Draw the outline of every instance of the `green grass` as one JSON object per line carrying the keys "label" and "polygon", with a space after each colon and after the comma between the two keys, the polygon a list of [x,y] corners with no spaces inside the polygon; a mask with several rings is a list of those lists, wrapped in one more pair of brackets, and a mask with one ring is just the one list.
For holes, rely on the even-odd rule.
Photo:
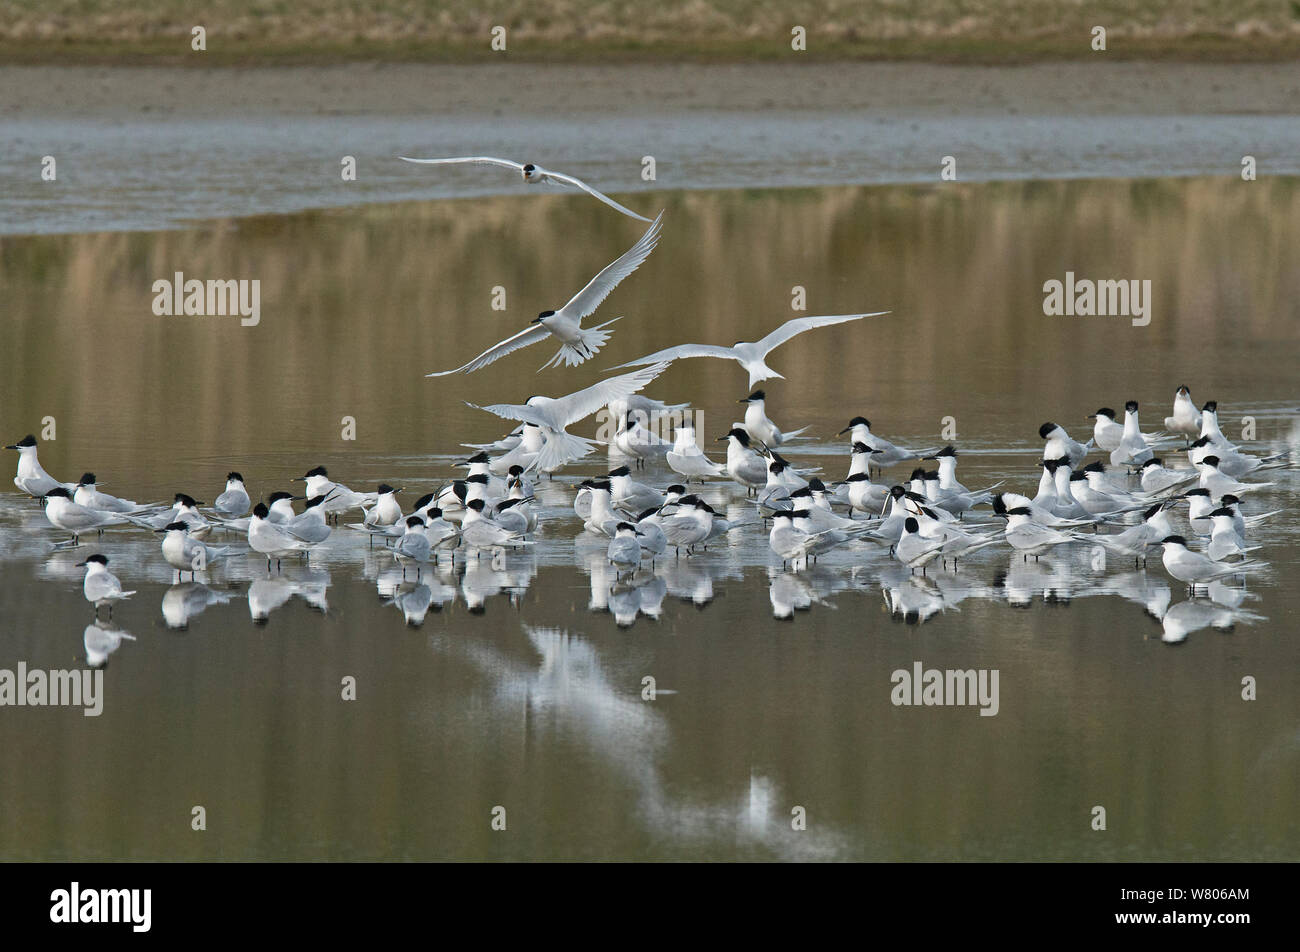
{"label": "green grass", "polygon": [[[480,0],[472,5],[431,0],[213,0],[197,7],[185,0],[0,0],[0,63],[141,63],[209,65],[282,64],[376,60],[403,62],[685,60],[736,61],[818,59],[883,59],[994,63],[1094,57],[1234,61],[1295,59],[1300,53],[1300,4],[1295,0],[1101,0],[804,0],[788,3],[742,0]],[[790,28],[797,23],[808,30],[808,53],[790,49]],[[508,29],[508,51],[491,51],[489,31],[498,23]],[[1102,55],[1089,48],[1093,25],[1108,29],[1108,51]],[[190,29],[197,23],[207,29],[207,52],[190,50]]]}

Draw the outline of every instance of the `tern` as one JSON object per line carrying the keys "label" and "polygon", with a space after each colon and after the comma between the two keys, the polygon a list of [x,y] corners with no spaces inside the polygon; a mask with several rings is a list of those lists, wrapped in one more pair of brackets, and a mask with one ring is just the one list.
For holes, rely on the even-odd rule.
{"label": "tern", "polygon": [[608,561],[620,570],[634,570],[640,563],[643,554],[639,536],[641,535],[636,526],[623,520],[617,524],[615,534],[608,546],[606,554]]}
{"label": "tern", "polygon": [[227,548],[213,548],[198,540],[190,537],[188,523],[178,521],[153,531],[164,534],[161,547],[165,561],[181,573],[190,571],[192,580],[196,571],[205,571],[209,564],[227,556],[231,550]]}
{"label": "tern", "polygon": [[238,518],[244,516],[249,510],[251,503],[251,499],[247,491],[242,475],[233,471],[228,474],[225,490],[214,500],[214,508],[221,516],[229,518]]}
{"label": "tern", "polygon": [[520,163],[509,160],[484,156],[437,158],[413,158],[398,156],[404,161],[416,164],[439,165],[473,164],[497,166],[513,170],[521,174],[525,183],[530,185],[546,183],[575,187],[584,191],[625,215],[646,222],[651,220],[630,210],[576,177],[546,169],[533,163]]}
{"label": "tern", "polygon": [[285,556],[305,554],[312,545],[292,535],[284,525],[268,521],[269,510],[265,504],[259,503],[254,507],[248,528],[248,541],[251,549],[267,557],[268,574],[273,558],[279,568],[279,561]]}
{"label": "tern", "polygon": [[789,562],[794,562],[797,568],[798,562],[803,561],[806,567],[808,557],[822,537],[823,532],[809,532],[795,525],[795,520],[809,516],[808,510],[792,510],[775,513],[772,528],[769,533],[769,545],[772,551],[782,559],[783,569]]}
{"label": "tern", "polygon": [[730,347],[698,344],[685,344],[665,349],[618,366],[611,369],[672,362],[679,359],[710,357],[738,361],[749,375],[749,386],[753,388],[764,379],[784,377],[765,363],[767,355],[784,343],[804,332],[816,328],[888,314],[888,311],[877,312],[842,315],[801,317],[790,320],[757,342],[737,342]]}
{"label": "tern", "polygon": [[425,531],[425,523],[420,517],[412,515],[405,519],[405,532],[393,547],[392,552],[395,560],[402,564],[404,579],[407,563],[416,563],[417,579],[420,575],[420,564],[430,562],[431,550],[431,542]]}
{"label": "tern", "polygon": [[1200,433],[1200,437],[1207,437],[1223,451],[1236,450],[1235,445],[1228,441],[1220,429],[1217,414],[1217,401],[1206,401],[1202,408],[1201,417],[1202,424]]}
{"label": "tern", "polygon": [[693,478],[703,481],[705,477],[721,476],[727,472],[726,468],[707,458],[696,442],[696,432],[693,426],[684,425],[676,428],[674,445],[665,455],[666,462],[673,471],[685,477],[688,482]]}
{"label": "tern", "polygon": [[87,472],[83,475],[77,485],[73,497],[74,502],[89,509],[119,513],[136,512],[144,508],[134,501],[121,499],[98,490],[95,474]]}
{"label": "tern", "polygon": [[435,377],[459,373],[472,373],[515,351],[555,336],[562,344],[553,358],[538,370],[543,370],[559,365],[576,366],[597,354],[607,341],[612,332],[603,330],[621,318],[616,318],[592,328],[582,328],[582,320],[592,314],[619,283],[635,271],[653,251],[659,238],[662,212],[637,243],[593,278],[588,284],[559,309],[542,311],[527,328],[496,344],[459,368],[425,375]]}
{"label": "tern", "polygon": [[737,402],[747,404],[745,415],[745,422],[739,425],[748,432],[750,437],[771,447],[778,447],[805,432],[809,427],[804,427],[788,433],[783,433],[772,420],[767,417],[765,410],[766,395],[764,390],[759,389]]}
{"label": "tern", "polygon": [[76,489],[74,484],[61,483],[49,475],[40,465],[37,454],[37,442],[34,436],[30,434],[14,444],[9,444],[4,448],[17,450],[20,455],[14,483],[19,490],[34,498],[44,497],[53,489],[63,487],[70,491]]}
{"label": "tern", "polygon": [[592,386],[560,398],[533,396],[523,405],[496,404],[487,406],[467,405],[506,418],[534,424],[541,428],[545,441],[534,463],[540,471],[551,474],[566,464],[589,455],[593,449],[593,441],[568,434],[565,429],[594,413],[614,399],[628,396],[642,389],[663,372],[667,364],[657,363],[651,366],[619,376],[606,379]]}
{"label": "tern", "polygon": [[1257,483],[1243,483],[1221,472],[1219,468],[1219,458],[1213,454],[1203,457],[1198,467],[1200,472],[1199,488],[1206,489],[1216,499],[1226,494],[1240,496],[1249,492],[1271,487],[1273,482]]}
{"label": "tern", "polygon": [[1080,537],[1069,531],[1062,531],[1034,522],[1031,510],[1026,507],[1018,507],[1007,510],[1007,525],[1005,529],[1005,538],[1026,560],[1030,554],[1036,558],[1055,546],[1072,541]]}
{"label": "tern", "polygon": [[522,534],[503,528],[483,514],[485,505],[482,499],[475,499],[466,503],[466,509],[461,531],[461,537],[467,549],[481,553],[481,549],[500,549],[506,546],[532,545],[530,541],[523,538]]}
{"label": "tern", "polygon": [[869,463],[876,466],[878,472],[883,467],[936,454],[940,448],[932,447],[917,451],[896,445],[878,436],[872,434],[870,421],[864,417],[856,416],[838,435],[850,433],[854,450],[860,443],[872,453]]}
{"label": "tern", "polygon": [[1215,562],[1223,562],[1231,558],[1239,556],[1243,557],[1248,553],[1262,547],[1257,545],[1249,546],[1238,532],[1235,523],[1237,515],[1233,508],[1221,507],[1210,513],[1212,525],[1211,540],[1206,549],[1206,555]]}
{"label": "tern", "polygon": [[1090,439],[1086,444],[1081,444],[1069,437],[1064,428],[1051,421],[1042,424],[1039,429],[1039,435],[1045,442],[1043,456],[1044,460],[1066,457],[1072,466],[1077,466],[1094,447],[1094,440]]}
{"label": "tern", "polygon": [[621,466],[608,472],[613,505],[635,512],[640,512],[650,508],[659,508],[665,504],[665,496],[653,488],[631,479],[629,467]]}
{"label": "tern", "polygon": [[117,601],[128,598],[137,593],[133,591],[124,591],[118,578],[107,569],[108,558],[100,554],[92,554],[76,565],[86,569],[83,585],[83,595],[94,607],[97,614],[100,607],[107,605],[111,617],[113,604]]}
{"label": "tern", "polygon": [[663,519],[661,526],[667,544],[674,546],[679,556],[682,547],[686,547],[689,555],[693,546],[707,540],[711,532],[714,510],[706,503],[694,494],[680,497],[678,512]]}
{"label": "tern", "polygon": [[325,466],[316,466],[301,477],[294,477],[292,481],[304,481],[306,485],[306,496],[313,498],[319,496],[329,496],[325,504],[325,512],[338,514],[354,508],[364,508],[376,502],[376,493],[360,493],[351,490],[347,487],[330,479]]}
{"label": "tern", "polygon": [[1249,560],[1229,565],[1214,561],[1206,555],[1188,550],[1185,537],[1174,534],[1160,540],[1163,547],[1162,562],[1167,572],[1173,577],[1188,584],[1189,589],[1194,590],[1197,585],[1258,568],[1262,563]]}
{"label": "tern", "polygon": [[72,534],[74,544],[79,542],[80,534],[91,531],[102,532],[103,528],[121,524],[126,521],[126,517],[120,514],[89,509],[74,502],[68,489],[59,486],[49,490],[46,494],[47,503],[45,509],[45,514],[48,521],[57,528],[64,529]]}
{"label": "tern", "polygon": [[1149,495],[1157,494],[1197,480],[1198,476],[1196,469],[1176,471],[1164,468],[1162,459],[1153,457],[1142,464],[1140,481],[1141,489]]}
{"label": "tern", "polygon": [[749,433],[739,427],[733,427],[727,435],[718,437],[718,442],[727,442],[727,474],[743,486],[748,493],[756,493],[767,484],[767,462],[750,444]]}
{"label": "tern", "polygon": [[1172,416],[1165,418],[1164,423],[1166,431],[1186,437],[1189,442],[1199,435],[1202,423],[1201,413],[1197,409],[1191,398],[1189,388],[1180,385],[1175,395]]}

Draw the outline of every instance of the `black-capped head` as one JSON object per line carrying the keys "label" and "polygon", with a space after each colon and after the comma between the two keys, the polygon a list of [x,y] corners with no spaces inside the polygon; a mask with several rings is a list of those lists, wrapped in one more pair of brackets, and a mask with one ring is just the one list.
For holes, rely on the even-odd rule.
{"label": "black-capped head", "polygon": [[940,478],[938,471],[926,471],[923,478],[927,481],[938,481]]}
{"label": "black-capped head", "polygon": [[253,508],[253,516],[262,519],[266,519],[269,514],[269,508],[264,504],[260,502]]}
{"label": "black-capped head", "polygon": [[422,528],[424,524],[423,520],[419,517],[413,515],[406,518],[405,523],[408,528]]}
{"label": "black-capped head", "polygon": [[1190,398],[1190,390],[1187,386],[1183,385],[1178,387],[1175,395],[1181,395],[1186,396]]}
{"label": "black-capped head", "polygon": [[269,503],[272,504],[282,500],[291,500],[295,498],[290,492],[278,491],[270,494],[269,499]]}
{"label": "black-capped head", "polygon": [[919,480],[924,481],[926,478],[926,471],[922,468],[918,467],[913,470],[909,477],[910,480]]}
{"label": "black-capped head", "polygon": [[88,564],[93,563],[103,566],[108,565],[108,558],[101,554],[96,553],[88,556],[81,562],[77,563],[77,566],[84,566]]}
{"label": "black-capped head", "polygon": [[522,476],[525,471],[523,465],[515,464],[510,467],[508,471],[509,476],[518,478]]}
{"label": "black-capped head", "polygon": [[429,508],[426,512],[429,520],[441,518],[443,514],[441,508],[435,506]]}
{"label": "black-capped head", "polygon": [[737,440],[743,447],[750,447],[750,440],[749,435],[745,430],[738,428],[733,428],[723,437],[719,440],[724,440],[729,437]]}
{"label": "black-capped head", "polygon": [[636,532],[636,528],[633,524],[623,521],[617,523],[616,528],[617,531],[627,531]]}
{"label": "black-capped head", "polygon": [[856,473],[847,477],[846,482],[858,482],[869,481],[869,476],[865,473]]}
{"label": "black-capped head", "polygon": [[607,492],[611,492],[611,483],[607,480],[593,480],[590,487],[594,490]]}
{"label": "black-capped head", "polygon": [[536,170],[536,166],[532,163],[528,163],[522,166],[522,172],[530,173]]}
{"label": "black-capped head", "polygon": [[1154,457],[1142,463],[1140,468],[1143,470],[1153,466],[1158,467],[1163,466],[1163,460],[1158,457]]}
{"label": "black-capped head", "polygon": [[677,501],[684,506],[691,506],[701,501],[697,495],[693,494],[684,495]]}
{"label": "black-capped head", "polygon": [[686,487],[681,484],[675,484],[668,486],[666,492],[669,494],[676,494],[679,496],[686,494]]}
{"label": "black-capped head", "polygon": [[953,445],[948,445],[936,453],[932,456],[925,458],[930,459],[937,460],[944,457],[951,457],[955,458],[958,454]]}
{"label": "black-capped head", "polygon": [[322,466],[318,466],[305,473],[303,478],[320,477],[328,478],[326,467]]}
{"label": "black-capped head", "polygon": [[1212,517],[1224,517],[1235,518],[1236,514],[1233,509],[1225,506],[1222,506],[1208,513]]}
{"label": "black-capped head", "polygon": [[1180,535],[1169,535],[1160,540],[1160,544],[1173,544],[1186,547],[1186,541],[1184,537]]}
{"label": "black-capped head", "polygon": [[14,444],[10,444],[5,448],[14,449],[29,448],[34,447],[38,444],[34,435],[29,434],[19,441]]}
{"label": "black-capped head", "polygon": [[1070,482],[1086,481],[1087,476],[1085,472],[1081,471],[1073,471],[1070,475]]}
{"label": "black-capped head", "polygon": [[905,519],[904,527],[906,532],[911,533],[915,533],[919,531],[919,523],[914,517],[909,517]]}
{"label": "black-capped head", "polygon": [[637,523],[646,519],[646,518],[659,512],[659,507],[654,507],[641,512],[637,517]]}
{"label": "black-capped head", "polygon": [[466,484],[473,483],[479,485],[485,485],[489,482],[489,478],[487,474],[476,474],[467,477],[464,481]]}
{"label": "black-capped head", "polygon": [[490,462],[489,454],[485,451],[480,451],[480,452],[470,457],[466,461],[467,463],[476,464],[481,464]]}
{"label": "black-capped head", "polygon": [[1239,497],[1234,494],[1224,494],[1221,498],[1221,504],[1226,507],[1229,507],[1240,503]]}
{"label": "black-capped head", "polygon": [[380,494],[391,494],[397,492],[392,486],[386,483],[380,483],[377,488],[377,492]]}
{"label": "black-capped head", "polygon": [[1217,413],[1217,401],[1213,400],[1210,400],[1205,402],[1202,408],[1203,412],[1208,412]]}
{"label": "black-capped head", "polygon": [[60,486],[48,491],[45,495],[47,497],[54,497],[71,498],[71,494],[65,487]]}
{"label": "black-capped head", "polygon": [[435,494],[429,493],[420,497],[415,504],[415,509],[423,509],[431,503],[437,498]]}
{"label": "black-capped head", "polygon": [[178,531],[187,532],[190,526],[186,523],[181,521],[175,521],[170,523],[161,529],[155,531],[163,532]]}
{"label": "black-capped head", "polygon": [[1186,497],[1199,496],[1209,497],[1209,490],[1204,488],[1194,488],[1187,491],[1182,495]]}
{"label": "black-capped head", "polygon": [[243,483],[244,479],[240,473],[235,471],[228,472],[227,480],[235,480]]}
{"label": "black-capped head", "polygon": [[471,509],[477,512],[481,513],[485,507],[484,499],[475,499],[466,503],[467,508]]}
{"label": "black-capped head", "polygon": [[321,505],[329,498],[329,494],[325,493],[312,497],[305,502],[305,509],[309,510]]}
{"label": "black-capped head", "polygon": [[1105,471],[1105,467],[1103,463],[1099,461],[1095,461],[1083,467],[1083,473],[1091,472],[1104,473]]}
{"label": "black-capped head", "polygon": [[537,317],[533,319],[532,323],[541,323],[546,318],[553,316],[556,312],[553,310],[547,310],[539,313]]}
{"label": "black-capped head", "polygon": [[808,487],[802,487],[789,493],[789,498],[794,499],[810,499],[812,496],[812,490]]}
{"label": "black-capped head", "polygon": [[1164,508],[1164,503],[1157,503],[1144,512],[1143,519],[1148,520],[1152,518]]}
{"label": "black-capped head", "polygon": [[1217,468],[1220,462],[1220,458],[1216,455],[1211,454],[1204,457],[1203,456],[1202,463]]}
{"label": "black-capped head", "polygon": [[1039,429],[1040,438],[1045,440],[1049,438],[1053,432],[1059,428],[1057,424],[1049,421],[1042,424]]}
{"label": "black-capped head", "polygon": [[630,475],[630,470],[628,466],[624,465],[612,470],[608,473],[608,477],[622,477]]}
{"label": "black-capped head", "polygon": [[1126,402],[1125,406],[1126,412],[1135,413],[1139,411],[1139,402],[1131,400]]}
{"label": "black-capped head", "polygon": [[907,492],[903,486],[899,485],[892,486],[889,491],[890,496],[896,500],[902,498]]}
{"label": "black-capped head", "polygon": [[826,485],[818,478],[814,476],[808,480],[808,488],[814,492],[826,492]]}
{"label": "black-capped head", "polygon": [[96,478],[94,473],[88,472],[83,474],[78,483],[78,485],[83,486],[96,485]]}
{"label": "black-capped head", "polygon": [[1190,444],[1190,448],[1195,449],[1202,448],[1212,444],[1212,440],[1207,436],[1202,436]]}
{"label": "black-capped head", "polygon": [[855,416],[844,429],[840,431],[838,435],[842,435],[849,432],[856,426],[864,426],[869,430],[871,425],[868,419],[862,416]]}
{"label": "black-capped head", "polygon": [[745,398],[741,398],[738,402],[745,403],[765,401],[766,396],[764,390],[760,389],[755,391]]}
{"label": "black-capped head", "polygon": [[1116,414],[1112,408],[1107,407],[1103,407],[1098,409],[1094,415],[1096,417],[1102,417],[1114,421]]}

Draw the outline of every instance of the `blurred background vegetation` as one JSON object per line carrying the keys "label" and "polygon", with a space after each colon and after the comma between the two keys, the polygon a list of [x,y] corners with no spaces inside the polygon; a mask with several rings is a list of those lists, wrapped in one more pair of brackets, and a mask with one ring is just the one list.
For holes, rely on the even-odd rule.
{"label": "blurred background vegetation", "polygon": [[1091,30],[1098,25],[1106,27],[1108,55],[1121,58],[1276,60],[1294,58],[1300,51],[1300,0],[910,0],[659,0],[653,3],[627,0],[479,0],[473,4],[428,0],[213,0],[200,5],[174,0],[0,0],[0,62],[196,62],[190,50],[191,27],[202,25],[208,34],[204,65],[235,63],[311,63],[354,60],[461,61],[500,56],[489,48],[491,28],[506,26],[509,57],[534,60],[671,59],[768,60],[790,55],[792,27],[805,27],[809,55],[819,58],[877,58],[1000,63],[1091,56]]}

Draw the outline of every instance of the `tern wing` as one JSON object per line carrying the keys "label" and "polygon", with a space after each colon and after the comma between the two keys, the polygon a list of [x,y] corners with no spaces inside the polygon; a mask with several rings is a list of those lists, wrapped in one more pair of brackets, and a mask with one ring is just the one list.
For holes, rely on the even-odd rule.
{"label": "tern wing", "polygon": [[502,404],[483,406],[466,401],[466,405],[492,413],[506,419],[517,420],[533,424],[541,427],[554,428],[555,426],[547,407],[537,407],[526,405],[510,405]]}
{"label": "tern wing", "polygon": [[559,183],[571,185],[580,189],[597,198],[611,207],[630,217],[649,223],[649,219],[630,210],[577,178],[549,170],[540,170],[546,178]]}
{"label": "tern wing", "polygon": [[563,310],[577,317],[585,317],[593,313],[618,284],[640,266],[655,248],[659,237],[662,218],[662,211],[644,234],[632,247],[612,263],[608,265],[566,304]]}
{"label": "tern wing", "polygon": [[466,364],[453,370],[427,374],[426,377],[436,377],[459,373],[471,373],[513,352],[541,341],[550,336],[550,331],[541,324],[535,324],[494,345]]}
{"label": "tern wing", "polygon": [[514,170],[522,173],[523,165],[513,161],[484,156],[468,157],[457,157],[426,159],[398,156],[401,160],[416,164],[442,165],[459,164],[483,164],[494,165]]}
{"label": "tern wing", "polygon": [[698,357],[711,357],[735,360],[739,359],[733,348],[713,345],[684,344],[662,350],[615,367],[610,369],[659,363],[667,363],[679,359]]}
{"label": "tern wing", "polygon": [[625,398],[649,385],[667,366],[663,363],[657,363],[645,368],[615,377],[608,378],[592,386],[552,401],[546,409],[555,421],[551,425],[558,429],[562,429],[581,420],[605,406],[611,401]]}
{"label": "tern wing", "polygon": [[790,320],[755,344],[764,356],[785,342],[810,329],[858,320],[868,317],[879,316],[889,313],[889,311],[857,314],[801,317]]}

